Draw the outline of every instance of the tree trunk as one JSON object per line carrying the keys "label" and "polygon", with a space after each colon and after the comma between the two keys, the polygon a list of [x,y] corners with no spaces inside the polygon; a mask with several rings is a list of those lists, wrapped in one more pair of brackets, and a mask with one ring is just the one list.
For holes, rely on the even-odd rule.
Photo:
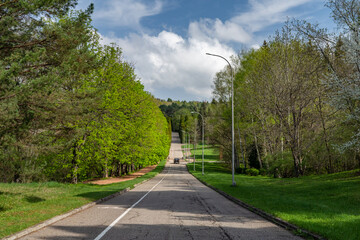
{"label": "tree trunk", "polygon": [[223,161],[223,149],[221,146],[219,149],[219,160],[222,161]]}
{"label": "tree trunk", "polygon": [[244,138],[244,154],[245,166],[243,167],[248,168],[246,167],[247,165],[247,155],[246,157],[247,150],[247,146],[246,139],[247,135],[245,133]]}
{"label": "tree trunk", "polygon": [[73,184],[77,184],[78,183],[78,179],[77,174],[78,167],[76,164],[73,168],[73,173],[72,182]]}
{"label": "tree trunk", "polygon": [[73,184],[77,184],[78,180],[77,175],[78,166],[77,163],[77,143],[76,141],[73,147],[73,153],[72,164],[73,168],[72,173],[72,182]]}
{"label": "tree trunk", "polygon": [[298,177],[301,175],[303,175],[302,161],[302,157],[298,147],[300,147],[295,144],[292,144],[291,148],[293,157],[294,163],[295,176]]}
{"label": "tree trunk", "polygon": [[325,120],[323,114],[322,107],[322,103],[321,98],[319,98],[319,102],[318,109],[320,115],[323,131],[325,144],[327,152],[328,158],[328,163],[327,172],[329,173],[333,173],[334,171],[332,160],[331,150],[329,144],[328,136],[327,131]]}
{"label": "tree trunk", "polygon": [[245,169],[246,167],[245,159],[244,156],[244,151],[242,146],[242,142],[240,132],[239,126],[238,129],[239,141],[241,154],[244,167]]}
{"label": "tree trunk", "polygon": [[122,175],[122,166],[123,168],[122,163],[119,162],[118,165],[118,176],[121,177]]}
{"label": "tree trunk", "polygon": [[238,152],[236,146],[234,146],[234,159],[235,157],[234,162],[235,160],[234,165],[235,169],[239,167],[239,159]]}
{"label": "tree trunk", "polygon": [[128,165],[126,162],[124,165],[124,174],[127,175],[128,175],[129,171],[128,170]]}
{"label": "tree trunk", "polygon": [[107,159],[106,157],[106,162],[104,168],[104,177],[107,178],[108,178],[109,174],[108,176],[108,168]]}
{"label": "tree trunk", "polygon": [[[256,148],[258,160],[259,162],[260,170],[262,167],[262,162],[259,149],[258,146],[257,137],[255,129],[253,130],[254,138],[255,148]],[[252,118],[252,122],[253,124],[253,120]]]}
{"label": "tree trunk", "polygon": [[264,134],[263,150],[264,148],[264,161],[266,169],[269,169],[269,165],[268,161],[266,157],[268,153],[267,150],[266,141],[266,137]]}
{"label": "tree trunk", "polygon": [[257,137],[255,131],[254,132],[254,140],[257,153],[257,155],[259,163],[260,168],[262,168],[262,162],[258,146]]}

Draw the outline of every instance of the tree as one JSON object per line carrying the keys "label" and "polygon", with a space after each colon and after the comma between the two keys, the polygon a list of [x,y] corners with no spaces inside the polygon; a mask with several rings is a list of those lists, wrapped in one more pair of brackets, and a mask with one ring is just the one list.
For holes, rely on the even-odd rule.
{"label": "tree", "polygon": [[255,115],[262,122],[269,122],[264,116],[271,116],[274,121],[280,123],[276,125],[281,127],[280,131],[287,139],[293,158],[296,177],[304,172],[303,160],[305,156],[305,151],[311,144],[311,135],[309,130],[315,131],[317,119],[314,113],[315,96],[315,91],[316,87],[320,81],[320,74],[324,66],[319,54],[313,46],[304,42],[291,33],[287,25],[285,25],[282,33],[277,35],[274,40],[269,43],[269,47],[263,49],[265,55],[259,58],[255,69],[262,69],[258,72],[254,72],[250,75],[252,87],[255,91],[251,93],[260,107],[260,109],[256,110]]}
{"label": "tree", "polygon": [[[336,55],[334,60],[336,61],[328,78],[326,84],[331,90],[331,104],[340,110],[343,110],[347,115],[346,121],[350,124],[354,124],[356,125],[353,136],[348,142],[343,145],[343,148],[353,148],[359,155],[360,151],[360,98],[360,53],[360,2],[353,0],[341,0],[333,1],[334,0],[327,2],[327,6],[332,10],[334,20],[339,26],[344,27],[343,37],[338,40],[336,47]],[[338,62],[342,60],[342,65]],[[339,64],[341,67],[335,65],[335,64]]]}
{"label": "tree", "polygon": [[[327,93],[328,103],[337,110],[338,119],[341,123],[340,130],[341,134],[341,138],[337,137],[337,148],[342,154],[351,152],[355,155],[355,159],[359,159],[360,150],[359,149],[360,137],[359,106],[360,66],[360,59],[359,52],[360,40],[359,33],[360,5],[359,1],[353,0],[330,0],[325,4],[332,10],[332,17],[342,31],[339,35],[330,33],[325,29],[321,29],[316,25],[311,24],[304,21],[294,21],[293,25],[303,35],[314,42],[326,61],[329,69],[329,72],[324,79],[323,83],[328,90]],[[343,161],[349,161],[344,158]],[[353,157],[347,156],[348,159]],[[360,159],[358,165],[360,167]]]}
{"label": "tree", "polygon": [[[282,32],[277,34],[274,38],[265,44],[259,49],[241,53],[237,58],[240,63],[235,76],[235,108],[236,122],[244,137],[240,134],[237,146],[241,149],[240,142],[247,142],[247,149],[250,149],[249,156],[251,164],[259,168],[269,168],[268,155],[275,156],[279,151],[283,157],[285,147],[291,151],[295,175],[298,176],[304,174],[304,159],[312,144],[313,140],[319,132],[320,123],[315,106],[318,105],[317,98],[323,89],[320,83],[322,75],[326,68],[320,54],[314,46],[295,35],[286,23]],[[217,118],[214,122],[213,140],[230,153],[229,143],[231,139],[229,132],[229,124],[226,120],[230,115],[229,108],[225,102],[219,109]],[[216,74],[214,95],[219,102],[225,101],[230,82],[226,81],[226,72]],[[254,159],[258,159],[256,165]]]}
{"label": "tree", "polygon": [[[75,122],[82,106],[74,90],[81,85],[82,74],[87,74],[96,63],[96,55],[93,49],[97,44],[97,36],[90,25],[90,15],[93,9],[93,4],[85,11],[79,11],[69,14],[69,10],[75,6],[76,1],[72,0],[62,1],[58,0],[46,1],[35,0],[37,1],[3,1],[0,5],[0,28],[2,33],[0,39],[0,160],[7,176],[3,175],[3,180],[7,181],[11,180],[18,181],[29,164],[41,154],[47,151],[55,151],[59,149],[51,143],[56,138],[75,135],[70,123],[62,124],[69,121]],[[34,163],[30,167],[37,167]]]}
{"label": "tree", "polygon": [[99,36],[91,25],[92,3],[86,11],[69,11],[77,4],[75,0],[55,0],[47,1],[38,0],[34,1],[3,1],[0,5],[0,28],[4,34],[0,36],[0,172],[1,181],[7,182],[16,181],[48,180],[76,182],[93,177],[107,177],[111,175],[120,175],[148,165],[157,163],[168,155],[170,139],[167,121],[160,111],[153,96],[146,92],[134,72],[133,67],[121,59],[122,51],[116,46],[101,46],[98,42]]}

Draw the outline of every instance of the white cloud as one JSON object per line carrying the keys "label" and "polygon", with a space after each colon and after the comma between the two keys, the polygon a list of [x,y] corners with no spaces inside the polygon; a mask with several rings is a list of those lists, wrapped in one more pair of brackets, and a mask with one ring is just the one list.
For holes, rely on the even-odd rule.
{"label": "white cloud", "polygon": [[229,42],[230,41],[244,43],[248,43],[252,39],[251,35],[244,30],[241,26],[230,21],[226,21],[225,23],[218,19],[213,20],[211,19],[202,19],[199,21],[190,23],[189,28],[189,35],[193,37],[198,39],[215,38],[221,41]]}
{"label": "white cloud", "polygon": [[170,92],[177,92],[191,99],[196,99],[196,96],[200,95],[202,99],[211,99],[211,87],[215,73],[223,68],[227,63],[223,60],[218,58],[207,56],[206,52],[216,53],[228,58],[235,53],[232,49],[215,39],[200,40],[195,38],[190,38],[186,39],[172,32],[163,31],[156,36],[152,36],[145,34],[132,34],[125,38],[111,38],[103,37],[103,42],[107,44],[111,42],[116,42],[124,51],[124,58],[135,65],[135,70],[147,90],[153,93],[159,89]]}
{"label": "white cloud", "polygon": [[319,1],[320,0],[249,0],[250,10],[244,13],[238,15],[229,20],[234,23],[242,25],[246,30],[253,33],[261,30],[267,27],[277,23],[281,23],[285,21],[287,17],[294,17],[289,15],[288,11],[296,7],[303,5],[307,3]]}
{"label": "white cloud", "polygon": [[[139,30],[138,33],[131,33],[124,37],[103,36],[103,43],[116,42],[123,50],[125,59],[134,64],[135,70],[146,90],[152,92],[156,97],[186,100],[204,98],[210,101],[212,94],[211,87],[215,73],[224,68],[226,64],[225,60],[205,55],[206,52],[222,55],[228,59],[236,53],[228,44],[240,43],[257,49],[264,39],[258,36],[257,32],[264,30],[275,24],[284,22],[288,16],[293,17],[296,12],[291,12],[294,8],[308,3],[321,0],[249,0],[249,10],[226,20],[202,18],[189,24],[186,38],[170,31],[163,31],[156,35],[141,34],[140,20],[144,17],[160,13],[163,7],[161,0],[151,1],[154,5],[146,5],[144,0],[121,0],[110,2],[106,0],[106,7],[95,12],[95,20],[106,20],[108,25],[119,26],[130,26]],[[260,42],[254,41],[254,36],[258,37]]]}
{"label": "white cloud", "polygon": [[[107,25],[116,26],[125,26],[140,29],[140,21],[143,17],[155,15],[161,12],[163,7],[163,3],[159,0],[152,1],[151,0],[152,4],[145,4],[145,2],[140,0],[119,0],[115,1],[107,0],[102,0],[100,5],[95,3],[94,20],[106,22]],[[99,5],[99,9],[95,8]]]}
{"label": "white cloud", "polygon": [[253,44],[255,45],[251,45],[251,48],[256,50],[260,48],[261,46],[257,44]]}
{"label": "white cloud", "polygon": [[314,0],[249,0],[249,4],[250,8],[248,12],[240,13],[224,22],[219,19],[209,19],[207,18],[192,22],[189,25],[189,35],[194,38],[201,39],[215,38],[222,42],[235,42],[249,45],[250,44],[254,45],[254,40],[253,35],[257,32],[264,29],[269,26],[286,21],[287,17],[294,17],[289,15],[289,12],[292,8],[297,7],[310,2],[314,2]]}

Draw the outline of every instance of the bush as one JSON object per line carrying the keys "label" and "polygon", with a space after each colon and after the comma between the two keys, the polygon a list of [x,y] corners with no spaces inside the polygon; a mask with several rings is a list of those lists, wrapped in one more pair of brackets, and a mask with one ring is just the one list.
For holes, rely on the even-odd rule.
{"label": "bush", "polygon": [[266,176],[267,174],[267,170],[263,168],[259,170],[259,174],[263,176]]}
{"label": "bush", "polygon": [[294,168],[292,155],[291,151],[285,151],[282,155],[281,153],[270,155],[270,154],[266,157],[265,161],[267,161],[269,165],[269,167],[267,171],[268,176],[272,175],[276,178],[285,177],[283,178],[294,177]]}
{"label": "bush", "polygon": [[235,172],[238,174],[245,174],[246,169],[243,164],[239,164],[241,165],[235,169]]}
{"label": "bush", "polygon": [[259,170],[255,168],[249,168],[251,169],[246,169],[246,171],[245,171],[247,175],[254,176],[260,175],[259,174]]}

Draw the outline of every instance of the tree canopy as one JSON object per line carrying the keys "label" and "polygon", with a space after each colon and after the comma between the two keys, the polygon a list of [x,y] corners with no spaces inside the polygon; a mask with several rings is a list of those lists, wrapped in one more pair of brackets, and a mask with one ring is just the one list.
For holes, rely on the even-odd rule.
{"label": "tree canopy", "polygon": [[[339,35],[331,34],[326,31],[304,21],[286,22],[283,28],[256,50],[244,51],[233,57],[232,61],[236,71],[234,83],[235,95],[236,164],[240,172],[245,167],[254,167],[278,176],[297,176],[309,173],[331,172],[360,168],[359,133],[359,88],[360,90],[359,26],[360,6],[358,1],[350,0],[329,0],[326,5],[332,10],[334,20],[343,30]],[[212,105],[212,115],[209,121],[213,125],[210,134],[212,143],[218,146],[224,151],[225,160],[230,164],[231,154],[231,111],[229,102],[230,74],[227,68],[215,75],[213,93],[216,104]]]}
{"label": "tree canopy", "polygon": [[33,1],[1,1],[0,6],[0,28],[2,33],[0,37],[0,182],[45,180],[68,181],[75,182],[94,177],[106,177],[110,175],[120,175],[136,169],[156,163],[167,156],[169,147],[169,127],[167,121],[158,108],[153,97],[146,92],[134,73],[134,68],[128,63],[122,60],[122,50],[115,45],[103,46],[99,43],[99,36],[91,24],[92,4],[84,11],[74,11],[77,0],[54,0],[48,1],[37,0]]}

